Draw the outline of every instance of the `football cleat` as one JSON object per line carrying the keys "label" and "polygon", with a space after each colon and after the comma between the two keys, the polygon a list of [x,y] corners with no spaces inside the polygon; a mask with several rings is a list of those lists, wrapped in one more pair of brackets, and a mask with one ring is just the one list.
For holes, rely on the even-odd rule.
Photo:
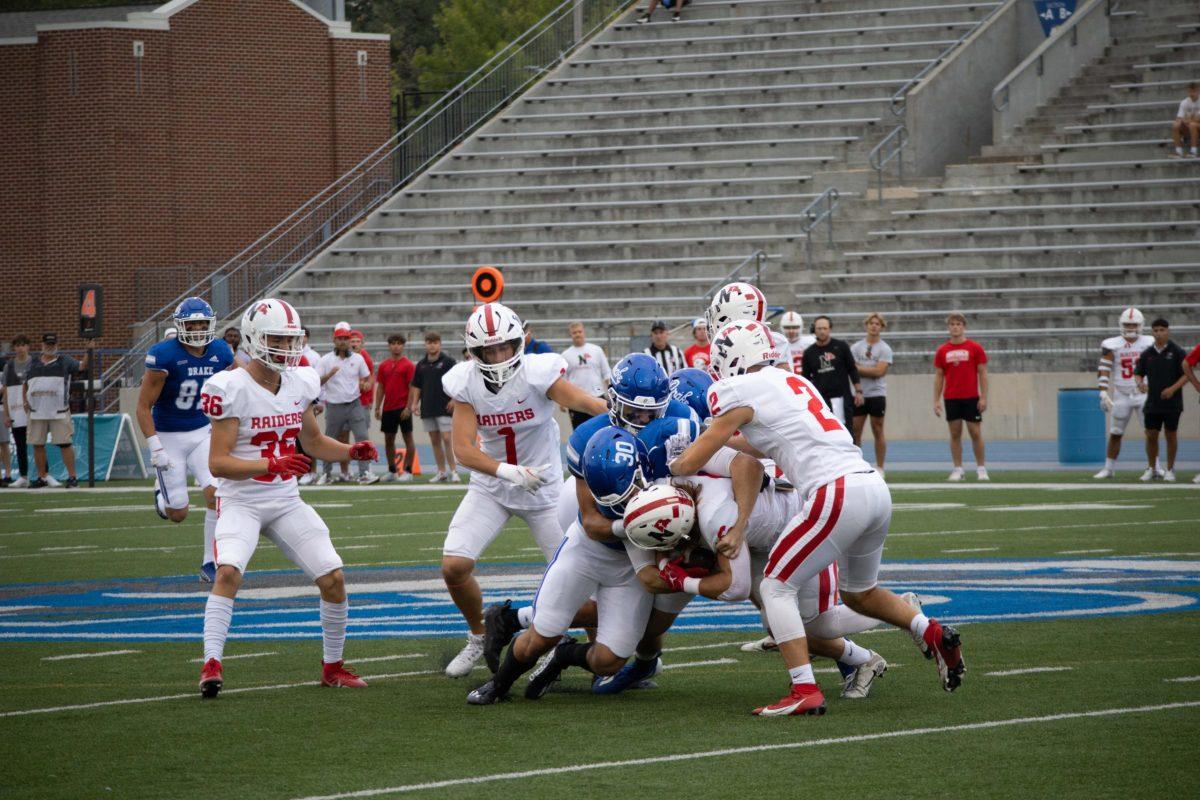
{"label": "football cleat", "polygon": [[361,485],[371,485],[380,481],[379,476],[371,472],[361,473],[357,482]]}
{"label": "football cleat", "polygon": [[660,657],[648,660],[634,659],[622,667],[618,672],[611,676],[598,677],[593,681],[592,690],[594,694],[603,695],[615,695],[632,688],[649,688],[653,685],[651,679],[662,671],[663,663]]}
{"label": "football cleat", "polygon": [[24,476],[20,476],[10,484],[10,488],[29,488],[30,484],[29,480]]}
{"label": "football cleat", "polygon": [[964,470],[960,467],[955,467],[948,476],[947,480],[951,482],[959,482],[963,480]]}
{"label": "football cleat", "polygon": [[511,600],[505,600],[503,604],[495,604],[487,608],[484,613],[484,623],[483,656],[490,671],[495,674],[499,668],[502,651],[522,629],[516,612],[511,606]]}
{"label": "football cleat", "polygon": [[754,709],[752,714],[765,717],[803,715],[823,715],[827,709],[825,698],[819,689],[809,692],[803,692],[794,684],[789,693],[775,703]]}
{"label": "football cleat", "polygon": [[740,649],[745,652],[773,652],[778,650],[778,645],[775,641],[772,636],[769,635],[759,640],[741,645]]}
{"label": "football cleat", "polygon": [[1107,467],[1103,468],[1092,477],[1095,479],[1099,479],[1101,480],[1115,477],[1115,471]]}
{"label": "football cleat", "polygon": [[1154,468],[1147,468],[1139,479],[1142,482],[1149,482],[1154,480],[1160,476]]}
{"label": "football cleat", "polygon": [[209,561],[202,564],[200,570],[200,581],[203,583],[212,583],[215,581],[216,571],[216,566],[214,562]]}
{"label": "football cleat", "polygon": [[1173,483],[1177,480],[1173,469],[1166,469],[1162,474],[1162,479],[1164,482]]}
{"label": "football cleat", "polygon": [[468,704],[475,705],[489,705],[504,701],[511,699],[507,691],[503,692],[498,692],[494,680],[490,680],[470,692],[467,697]]}
{"label": "football cleat", "polygon": [[864,699],[868,697],[874,681],[885,674],[887,670],[887,662],[876,653],[872,652],[870,659],[865,663],[861,665],[845,680],[841,697],[845,699]]}
{"label": "football cleat", "polygon": [[949,626],[943,626],[935,620],[931,620],[923,639],[933,652],[943,687],[948,692],[953,692],[960,686],[965,669],[965,662],[962,658],[960,636],[956,630]]}
{"label": "football cleat", "polygon": [[537,700],[544,696],[553,683],[557,682],[568,665],[561,662],[558,658],[558,653],[563,647],[575,644],[574,638],[564,637],[556,646],[550,658],[539,668],[531,674],[524,693],[525,697],[530,700]]}
{"label": "football cleat", "polygon": [[461,478],[460,474],[456,471],[452,471],[449,475],[449,479],[451,483],[461,483]]}
{"label": "football cleat", "polygon": [[447,476],[444,472],[440,471],[435,474],[435,476],[430,479],[430,483],[442,483],[448,480]]}
{"label": "football cleat", "polygon": [[[933,655],[932,651],[921,635],[914,633],[910,629],[909,634],[920,651],[926,659],[932,659]],[[911,591],[901,594],[899,598],[919,613],[923,613],[923,607],[917,594]]]}
{"label": "football cleat", "polygon": [[202,698],[209,699],[216,698],[223,686],[222,666],[220,661],[214,658],[210,658],[203,664],[199,686]]}
{"label": "football cleat", "polygon": [[47,474],[44,479],[45,485],[51,488],[62,488],[63,484],[56,478],[52,474]]}
{"label": "football cleat", "polygon": [[990,481],[990,477],[985,467],[977,467],[977,480],[986,482]]}
{"label": "football cleat", "polygon": [[484,635],[469,634],[466,645],[445,668],[445,674],[452,678],[461,678],[469,674],[484,653]]}
{"label": "football cleat", "polygon": [[162,493],[160,489],[156,487],[154,491],[154,510],[159,517],[164,520],[169,520],[168,514],[166,513],[164,501]]}
{"label": "football cleat", "polygon": [[352,671],[344,666],[344,660],[331,663],[322,662],[322,673],[321,686],[326,687],[349,688],[364,688],[368,686],[367,682]]}

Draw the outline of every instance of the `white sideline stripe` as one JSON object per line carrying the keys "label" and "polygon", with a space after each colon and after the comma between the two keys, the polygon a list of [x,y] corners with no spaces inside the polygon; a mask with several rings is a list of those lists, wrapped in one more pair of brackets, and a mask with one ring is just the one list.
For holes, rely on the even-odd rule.
{"label": "white sideline stripe", "polygon": [[904,737],[974,730],[981,730],[1058,721],[1200,707],[1200,700],[1175,703],[1063,713],[1034,717],[1023,717],[947,726],[929,727],[792,742],[747,746],[616,761],[607,761],[453,779],[301,798],[300,800],[339,800],[395,794],[465,785],[474,785],[500,781],[559,775],[604,769],[632,767],[686,761],[751,753],[791,750],[828,745],[847,744]]}
{"label": "white sideline stripe", "polygon": [[941,552],[947,554],[982,552],[987,552],[1000,550],[998,547],[982,547],[978,548],[969,548],[947,549],[942,550]]}
{"label": "white sideline stripe", "polygon": [[1103,548],[1101,549],[1089,549],[1077,550],[1057,551],[1056,554],[1063,555],[1079,555],[1086,554],[1109,553],[1114,551],[1110,548]]}
{"label": "white sideline stripe", "polygon": [[426,654],[418,653],[401,654],[364,658],[350,659],[351,666],[355,666],[359,664],[385,661],[396,660],[423,658]]}
{"label": "white sideline stripe", "polygon": [[1087,528],[1130,527],[1134,526],[1165,525],[1200,522],[1200,518],[1191,518],[1187,519],[1111,522],[1104,522],[1058,525],[1043,525],[1006,528],[965,529],[942,531],[908,532],[895,533],[889,532],[888,538],[920,536],[937,536],[982,533],[1002,533]]}
{"label": "white sideline stripe", "polygon": [[136,650],[116,650],[112,651],[69,654],[47,657],[42,657],[40,661],[57,661],[109,656],[140,653],[142,651]]}
{"label": "white sideline stripe", "polygon": [[995,671],[983,673],[985,676],[1000,677],[1038,673],[1050,673],[1066,671],[1071,671],[1073,667],[1031,667],[1026,668],[1002,671]]}
{"label": "white sideline stripe", "polygon": [[[278,651],[267,651],[261,652],[243,654],[225,655],[221,658],[222,663],[231,660],[252,658],[278,655]],[[195,658],[189,659],[189,663],[205,663],[205,658]]]}
{"label": "white sideline stripe", "polygon": [[707,660],[703,661],[687,662],[676,664],[664,664],[663,669],[678,669],[705,666],[733,664],[737,663],[736,659],[728,658],[720,658],[722,659]]}
{"label": "white sideline stripe", "polygon": [[1167,682],[1183,683],[1184,682],[1193,682],[1200,681],[1200,675],[1196,675],[1190,676],[1164,679]]}
{"label": "white sideline stripe", "polygon": [[710,649],[716,649],[724,647],[737,646],[741,645],[744,641],[738,641],[734,642],[723,642],[711,644],[666,648],[662,649],[664,653],[671,652],[679,652]]}

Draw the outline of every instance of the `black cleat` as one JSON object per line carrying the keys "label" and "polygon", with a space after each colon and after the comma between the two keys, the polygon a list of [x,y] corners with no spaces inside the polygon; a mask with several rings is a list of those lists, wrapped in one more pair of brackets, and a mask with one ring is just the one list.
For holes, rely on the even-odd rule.
{"label": "black cleat", "polygon": [[537,700],[544,696],[553,683],[557,682],[568,665],[559,660],[558,655],[561,649],[575,644],[575,640],[570,637],[564,637],[558,644],[552,652],[551,658],[546,661],[543,666],[531,675],[524,693],[526,699]]}
{"label": "black cleat", "polygon": [[517,612],[511,608],[511,600],[507,600],[502,604],[495,604],[487,608],[484,613],[484,648],[483,652],[486,664],[494,675],[499,668],[502,651],[521,630]]}
{"label": "black cleat", "polygon": [[468,693],[467,701],[469,705],[490,705],[509,700],[510,698],[507,691],[503,692],[498,692],[494,680],[490,680]]}

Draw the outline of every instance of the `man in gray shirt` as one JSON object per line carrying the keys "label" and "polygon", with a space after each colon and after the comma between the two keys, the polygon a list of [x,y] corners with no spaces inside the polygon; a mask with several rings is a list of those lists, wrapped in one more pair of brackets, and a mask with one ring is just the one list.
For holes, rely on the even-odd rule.
{"label": "man in gray shirt", "polygon": [[887,446],[884,430],[884,418],[886,410],[886,373],[893,360],[893,352],[889,345],[881,339],[881,333],[887,323],[881,314],[873,312],[867,316],[864,322],[867,336],[850,347],[861,381],[864,400],[862,405],[855,407],[853,421],[853,436],[855,443],[861,445],[862,433],[866,419],[870,417],[875,449],[877,470],[883,475]]}

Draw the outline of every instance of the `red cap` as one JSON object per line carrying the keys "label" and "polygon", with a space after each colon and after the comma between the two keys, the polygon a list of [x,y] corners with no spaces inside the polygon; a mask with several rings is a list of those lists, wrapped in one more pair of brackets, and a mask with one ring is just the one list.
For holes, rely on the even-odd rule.
{"label": "red cap", "polygon": [[348,335],[352,338],[357,337],[361,339],[365,338],[361,331],[355,330],[350,330]]}
{"label": "red cap", "polygon": [[333,337],[336,338],[340,336],[344,336],[348,337],[352,335],[352,331],[347,327],[336,327],[333,332]]}

